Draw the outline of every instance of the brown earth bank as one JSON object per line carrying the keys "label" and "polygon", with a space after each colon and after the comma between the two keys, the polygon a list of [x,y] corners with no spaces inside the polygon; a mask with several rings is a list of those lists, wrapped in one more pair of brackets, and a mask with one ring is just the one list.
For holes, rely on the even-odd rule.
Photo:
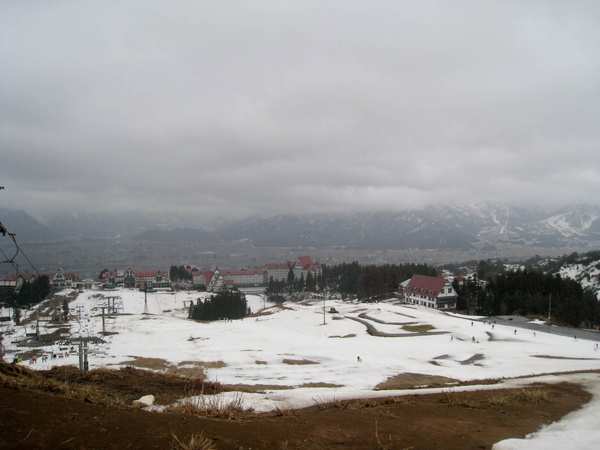
{"label": "brown earth bank", "polygon": [[[15,449],[159,449],[182,448],[249,449],[333,449],[337,448],[370,449],[489,449],[495,442],[512,437],[520,438],[578,408],[590,399],[590,395],[577,385],[566,383],[551,385],[540,384],[517,390],[500,390],[434,394],[345,401],[316,400],[315,406],[299,410],[282,410],[267,414],[237,413],[232,421],[188,414],[147,412],[127,406],[132,398],[151,393],[160,398],[161,375],[130,368],[111,373],[82,374],[79,378],[66,371],[67,386],[85,386],[84,394],[68,396],[53,384],[57,373],[39,373],[3,366],[0,387],[0,448]],[[191,392],[190,386],[197,392],[199,381],[179,380],[169,376],[163,380],[168,395],[162,394],[163,400],[183,397]],[[52,379],[53,383],[21,384],[18,377]],[[187,447],[193,436],[203,436],[205,447]],[[135,392],[114,403],[111,399],[121,398],[121,393]],[[109,396],[94,393],[104,389],[104,382]]]}

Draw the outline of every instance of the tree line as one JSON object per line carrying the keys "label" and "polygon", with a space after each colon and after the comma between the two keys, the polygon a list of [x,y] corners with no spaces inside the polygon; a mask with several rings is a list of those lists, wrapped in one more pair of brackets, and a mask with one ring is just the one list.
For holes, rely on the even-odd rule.
{"label": "tree line", "polygon": [[294,294],[304,292],[326,291],[340,293],[343,298],[354,297],[364,300],[375,299],[391,295],[397,291],[400,283],[410,278],[415,274],[433,276],[437,275],[436,269],[426,264],[414,264],[410,263],[397,265],[393,264],[379,265],[362,265],[355,261],[350,263],[344,263],[337,265],[322,265],[322,276],[314,277],[310,271],[305,280],[303,275],[298,279],[291,268],[286,279],[277,281],[271,278],[265,292],[273,298],[281,294]]}
{"label": "tree line", "polygon": [[592,327],[600,325],[600,304],[594,294],[588,290],[584,290],[578,282],[568,278],[563,278],[557,274],[547,274],[537,270],[529,270],[525,269],[498,275],[482,280],[477,277],[465,282],[454,282],[453,286],[459,296],[457,306],[459,310],[464,310],[471,314],[488,315],[497,315],[514,314],[536,316],[547,318],[550,313],[551,322],[576,327],[585,326]]}
{"label": "tree line", "polygon": [[405,263],[407,264],[361,265],[357,261],[350,263],[343,263],[339,265],[324,266],[323,273],[328,289],[338,292],[345,298],[351,296],[364,300],[377,299],[391,295],[398,291],[399,284],[417,274],[431,276],[438,276],[435,268],[426,264]]}
{"label": "tree line", "polygon": [[42,275],[28,282],[26,281],[21,285],[18,291],[15,290],[8,294],[6,300],[9,305],[13,308],[12,318],[16,325],[20,324],[21,314],[21,309],[36,305],[44,300],[51,292],[51,287],[49,277],[46,275]]}

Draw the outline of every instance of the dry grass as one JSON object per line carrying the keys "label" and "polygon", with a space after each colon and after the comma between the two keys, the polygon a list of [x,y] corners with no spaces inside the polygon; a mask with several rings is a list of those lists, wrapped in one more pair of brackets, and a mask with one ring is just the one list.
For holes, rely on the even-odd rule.
{"label": "dry grass", "polygon": [[[313,399],[318,410],[322,411],[331,410],[360,410],[378,407],[380,406],[394,404],[392,405],[409,403],[409,398],[401,396],[397,397],[389,396],[391,397],[375,398],[364,398],[345,400],[335,399],[337,398],[327,399],[323,397],[318,397]],[[392,413],[383,411],[378,414],[386,415],[391,417]]]}
{"label": "dry grass", "polygon": [[459,380],[446,377],[414,373],[407,372],[409,373],[403,373],[390,377],[385,381],[376,385],[375,390],[396,390],[411,389],[419,387],[437,387],[457,383]]}
{"label": "dry grass", "polygon": [[334,383],[316,382],[313,382],[309,383],[305,383],[299,386],[301,388],[334,388],[343,387],[343,385],[333,384]]}
{"label": "dry grass", "polygon": [[424,325],[405,325],[401,327],[406,331],[422,333],[425,332],[436,329],[435,328],[435,327],[431,325],[427,324],[422,324]]}
{"label": "dry grass", "polygon": [[183,361],[178,364],[178,366],[191,365],[204,368],[220,368],[227,367],[226,363],[222,361]]}
{"label": "dry grass", "polygon": [[330,399],[327,399],[323,397],[317,397],[313,399],[318,410],[323,411],[335,409],[339,409],[341,410],[349,408],[350,403],[349,401],[345,401],[338,399],[334,398]]}
{"label": "dry grass", "polygon": [[203,432],[199,435],[192,434],[189,439],[187,443],[183,442],[173,433],[171,433],[172,439],[171,449],[176,450],[211,450],[216,449],[216,447],[211,439],[203,437]]}
{"label": "dry grass", "polygon": [[290,365],[306,365],[319,364],[321,363],[315,361],[304,359],[300,360],[284,359],[283,358],[282,363]]}
{"label": "dry grass", "polygon": [[542,388],[529,388],[505,390],[496,390],[488,391],[483,395],[479,394],[476,398],[468,392],[457,392],[445,391],[441,393],[440,402],[452,406],[458,406],[477,409],[489,407],[506,407],[520,402],[525,403],[536,403],[550,401],[550,392],[548,388],[540,387]]}
{"label": "dry grass", "polygon": [[536,403],[550,400],[550,393],[548,389],[540,388],[527,388],[513,391],[514,397],[519,401],[532,403]]}
{"label": "dry grass", "polygon": [[441,394],[440,402],[447,405],[451,407],[459,406],[469,408],[477,408],[479,403],[473,402],[468,394],[458,394],[454,392],[448,391],[443,391]]}
{"label": "dry grass", "polygon": [[212,395],[204,395],[202,393],[184,398],[176,403],[165,408],[165,412],[185,414],[229,420],[234,420],[253,412],[252,408],[245,408],[243,404],[242,393],[238,392],[230,399],[225,398],[222,394]]}
{"label": "dry grass", "polygon": [[131,406],[126,401],[116,396],[110,395],[98,387],[93,385],[83,385],[65,382],[54,379],[48,379],[33,371],[22,367],[5,364],[1,364],[0,373],[0,385],[6,387],[17,389],[22,389],[45,392],[61,395],[69,398],[83,401],[94,404],[123,408]]}
{"label": "dry grass", "polygon": [[165,359],[159,358],[155,358],[141,357],[129,355],[129,357],[134,359],[119,363],[119,365],[136,367],[153,370],[162,371],[166,370],[170,365]]}
{"label": "dry grass", "polygon": [[281,407],[277,405],[275,410],[274,412],[275,416],[280,417],[298,417],[300,413],[296,410],[291,408]]}
{"label": "dry grass", "polygon": [[134,359],[118,363],[121,365],[136,367],[144,369],[148,369],[161,372],[189,377],[205,379],[204,369],[209,368],[220,368],[228,366],[224,361],[183,361],[176,365],[171,364],[167,360],[160,358],[141,357],[129,355],[129,357]]}

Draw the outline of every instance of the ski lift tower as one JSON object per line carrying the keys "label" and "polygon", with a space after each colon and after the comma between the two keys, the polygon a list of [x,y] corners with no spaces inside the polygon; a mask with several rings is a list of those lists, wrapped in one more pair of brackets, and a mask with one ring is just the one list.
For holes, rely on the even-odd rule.
{"label": "ski lift tower", "polygon": [[105,343],[107,342],[97,337],[89,336],[87,337],[72,338],[71,342],[79,343],[79,349],[78,353],[79,359],[79,369],[83,371],[89,371],[88,354],[88,343]]}

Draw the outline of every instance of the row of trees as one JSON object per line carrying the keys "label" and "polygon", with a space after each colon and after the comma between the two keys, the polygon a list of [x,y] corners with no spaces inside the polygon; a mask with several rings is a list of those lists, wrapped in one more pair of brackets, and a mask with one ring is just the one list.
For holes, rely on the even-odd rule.
{"label": "row of trees", "polygon": [[454,282],[454,287],[459,296],[457,308],[465,310],[472,314],[491,315],[517,314],[547,317],[550,311],[553,322],[577,327],[582,326],[593,326],[600,325],[600,304],[592,291],[584,290],[578,282],[567,278],[563,279],[559,274],[546,274],[540,271],[524,270],[498,275],[494,278],[490,277],[483,283],[478,278],[462,283]]}
{"label": "row of trees", "polygon": [[321,291],[338,292],[345,298],[350,296],[365,299],[371,299],[393,294],[397,291],[400,283],[416,274],[436,276],[436,269],[425,264],[380,265],[361,265],[356,262],[321,267],[323,276],[315,277],[309,272],[305,280],[303,275],[298,279],[294,276],[294,272],[290,269],[287,279],[277,281],[271,278],[266,290],[267,295],[274,296],[278,294],[292,294],[306,291],[310,292]]}
{"label": "row of trees", "polygon": [[221,292],[213,297],[203,301],[198,299],[196,304],[191,304],[189,310],[188,318],[196,320],[209,321],[228,319],[240,319],[252,313],[249,307],[248,309],[246,298],[242,293],[236,292]]}
{"label": "row of trees", "polygon": [[12,318],[16,325],[20,324],[21,314],[21,309],[25,307],[29,307],[37,304],[41,302],[51,293],[51,289],[49,277],[45,275],[42,275],[29,282],[24,282],[21,286],[18,292],[10,290],[12,291],[6,294],[6,301],[13,309]]}
{"label": "row of trees", "polygon": [[416,274],[432,276],[437,276],[436,269],[426,264],[417,264],[383,265],[379,266],[373,265],[362,266],[357,262],[323,267],[323,276],[328,289],[341,293],[343,297],[356,296],[361,299],[372,299],[390,295],[397,291],[400,283],[410,278]]}
{"label": "row of trees", "polygon": [[271,276],[265,291],[267,295],[274,295],[287,293],[288,294],[300,293],[305,291],[312,292],[323,289],[322,277],[314,277],[310,271],[309,271],[305,280],[304,273],[301,274],[300,278],[296,278],[293,270],[290,268],[288,275],[286,280],[275,280]]}
{"label": "row of trees", "polygon": [[20,307],[24,306],[35,305],[41,302],[50,294],[51,290],[50,281],[48,276],[44,275],[36,278],[32,281],[28,282],[24,282],[20,288],[19,292],[13,295],[9,302],[14,307]]}
{"label": "row of trees", "polygon": [[[169,274],[170,280],[174,282],[181,281],[193,281],[193,276],[191,272],[193,270],[189,265],[187,269],[184,265],[178,266],[173,265],[170,267]],[[190,269],[190,271],[187,270]]]}

